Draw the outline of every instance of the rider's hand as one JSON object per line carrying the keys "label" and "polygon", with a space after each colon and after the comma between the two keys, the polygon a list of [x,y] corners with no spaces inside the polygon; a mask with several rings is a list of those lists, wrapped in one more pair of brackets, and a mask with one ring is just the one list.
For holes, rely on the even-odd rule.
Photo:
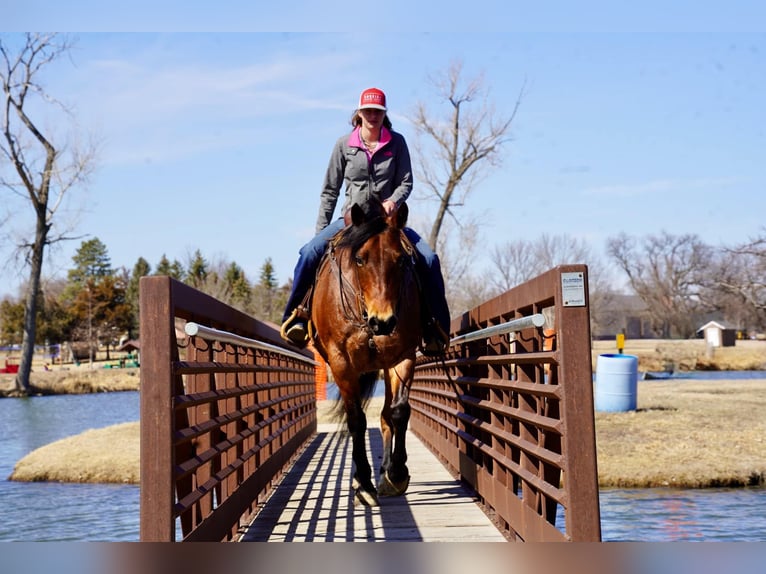
{"label": "rider's hand", "polygon": [[396,203],[390,200],[385,200],[382,202],[382,206],[386,216],[388,216],[395,212],[397,208]]}

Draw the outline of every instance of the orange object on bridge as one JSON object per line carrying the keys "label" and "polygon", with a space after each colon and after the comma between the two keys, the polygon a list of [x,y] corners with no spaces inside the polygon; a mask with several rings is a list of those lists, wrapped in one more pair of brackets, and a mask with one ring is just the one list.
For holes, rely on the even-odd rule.
{"label": "orange object on bridge", "polygon": [[316,375],[315,374],[316,388],[316,400],[327,400],[327,386],[328,380],[327,365],[317,351],[313,351],[317,364],[315,369]]}

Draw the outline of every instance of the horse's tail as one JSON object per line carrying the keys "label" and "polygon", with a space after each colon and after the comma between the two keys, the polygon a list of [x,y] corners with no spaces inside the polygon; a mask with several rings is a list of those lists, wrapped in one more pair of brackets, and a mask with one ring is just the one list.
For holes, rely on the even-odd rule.
{"label": "horse's tail", "polygon": [[[379,371],[363,373],[359,378],[360,398],[362,409],[365,410],[374,393],[376,384],[379,378]],[[342,400],[337,400],[332,410],[331,417],[334,421],[344,422],[346,418],[345,408]]]}
{"label": "horse's tail", "polygon": [[360,391],[360,396],[363,408],[367,408],[366,407],[373,395],[375,389],[375,385],[378,379],[378,372],[372,372],[364,373],[359,377]]}

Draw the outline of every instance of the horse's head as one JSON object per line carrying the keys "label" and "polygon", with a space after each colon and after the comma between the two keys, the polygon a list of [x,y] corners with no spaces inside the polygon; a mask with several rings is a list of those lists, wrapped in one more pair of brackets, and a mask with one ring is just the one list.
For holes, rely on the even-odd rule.
{"label": "horse's head", "polygon": [[414,274],[414,250],[402,231],[408,216],[407,204],[402,204],[397,211],[388,216],[365,212],[361,207],[355,205],[350,209],[351,223],[338,245],[348,247],[348,264],[354,269],[364,309],[363,318],[374,335],[390,335],[399,323],[401,314],[418,306],[418,300]]}

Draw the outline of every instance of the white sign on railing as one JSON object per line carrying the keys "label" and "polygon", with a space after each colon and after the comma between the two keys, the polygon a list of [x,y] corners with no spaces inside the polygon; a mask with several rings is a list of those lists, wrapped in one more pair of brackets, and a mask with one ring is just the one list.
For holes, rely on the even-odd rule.
{"label": "white sign on railing", "polygon": [[561,272],[562,292],[563,307],[585,306],[585,293],[584,274],[581,272]]}

